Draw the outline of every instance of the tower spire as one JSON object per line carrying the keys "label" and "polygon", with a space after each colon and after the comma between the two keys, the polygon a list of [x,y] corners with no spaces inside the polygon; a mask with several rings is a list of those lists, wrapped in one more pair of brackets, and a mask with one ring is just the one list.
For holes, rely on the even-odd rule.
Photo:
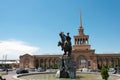
{"label": "tower spire", "polygon": [[82,12],[80,8],[80,28],[84,28],[82,26]]}
{"label": "tower spire", "polygon": [[80,26],[78,30],[79,31],[79,35],[84,35],[84,30],[82,24],[82,12],[80,8]]}

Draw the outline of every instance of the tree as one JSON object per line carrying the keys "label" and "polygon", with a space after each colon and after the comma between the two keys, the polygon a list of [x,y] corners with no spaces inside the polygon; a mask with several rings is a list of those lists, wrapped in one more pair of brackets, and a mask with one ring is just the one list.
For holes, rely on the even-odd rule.
{"label": "tree", "polygon": [[103,67],[101,71],[101,75],[103,79],[108,80],[109,74],[108,73],[108,69],[105,67]]}

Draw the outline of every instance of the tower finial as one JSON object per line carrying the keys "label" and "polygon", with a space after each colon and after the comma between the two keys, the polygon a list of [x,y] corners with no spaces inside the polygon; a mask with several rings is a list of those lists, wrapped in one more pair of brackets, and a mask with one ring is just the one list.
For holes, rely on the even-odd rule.
{"label": "tower finial", "polygon": [[82,24],[82,12],[80,8],[80,26],[78,30],[79,31],[79,35],[84,35],[84,30]]}
{"label": "tower finial", "polygon": [[80,8],[80,28],[82,28],[82,12]]}

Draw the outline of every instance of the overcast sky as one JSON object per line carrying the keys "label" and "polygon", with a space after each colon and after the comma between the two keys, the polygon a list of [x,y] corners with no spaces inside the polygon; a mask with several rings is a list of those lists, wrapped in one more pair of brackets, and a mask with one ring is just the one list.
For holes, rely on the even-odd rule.
{"label": "overcast sky", "polygon": [[69,32],[72,39],[72,45],[74,45],[74,38],[73,36],[78,34],[78,30],[80,23],[80,8],[82,11],[82,20],[85,33],[86,34],[90,36],[89,42],[93,50],[94,48],[96,53],[120,53],[120,4],[119,6],[120,0],[0,0],[0,59],[3,59],[3,55],[7,55],[7,59],[19,59],[19,56],[24,54],[26,53],[39,55],[40,54],[61,54],[63,53],[60,48],[60,47],[57,46],[57,43],[60,39],[59,34],[62,30],[65,34]]}

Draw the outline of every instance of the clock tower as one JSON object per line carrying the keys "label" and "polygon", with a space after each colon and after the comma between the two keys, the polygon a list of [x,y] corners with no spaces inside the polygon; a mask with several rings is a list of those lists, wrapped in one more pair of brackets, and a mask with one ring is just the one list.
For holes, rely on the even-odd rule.
{"label": "clock tower", "polygon": [[77,65],[76,68],[80,69],[83,68],[87,68],[91,69],[89,68],[96,69],[97,69],[97,64],[96,66],[97,62],[97,59],[95,55],[95,50],[93,49],[91,49],[91,45],[89,45],[89,35],[85,35],[84,30],[82,23],[82,15],[80,15],[80,25],[78,31],[78,35],[74,36],[74,43],[72,52],[73,58],[73,59]]}
{"label": "clock tower", "polygon": [[82,16],[80,14],[80,25],[78,31],[78,35],[74,36],[74,41],[73,50],[90,50],[89,39],[89,35],[85,35],[84,33],[84,29],[82,25]]}

